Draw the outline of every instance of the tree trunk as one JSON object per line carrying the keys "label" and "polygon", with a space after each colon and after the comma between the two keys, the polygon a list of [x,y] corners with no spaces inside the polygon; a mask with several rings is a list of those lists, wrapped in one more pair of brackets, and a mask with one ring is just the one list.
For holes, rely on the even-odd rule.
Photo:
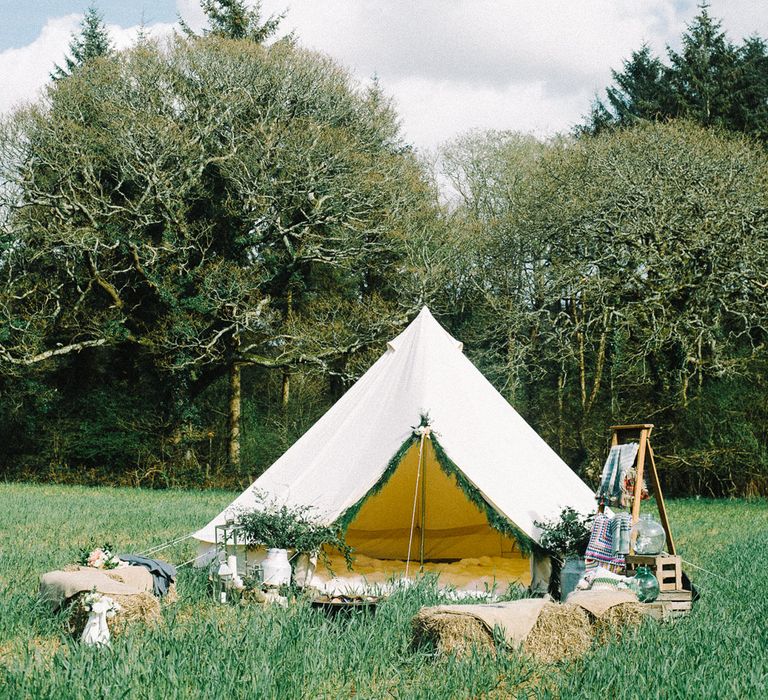
{"label": "tree trunk", "polygon": [[[283,413],[286,412],[290,396],[290,375],[289,371],[285,370],[282,376],[281,403],[281,408]],[[289,323],[292,319],[293,315],[293,291],[289,284],[286,293],[286,304],[285,321]]]}
{"label": "tree trunk", "polygon": [[281,408],[284,413],[287,409],[290,396],[290,372],[285,371],[282,376],[281,403]]}
{"label": "tree trunk", "polygon": [[565,431],[564,418],[564,399],[565,377],[565,372],[562,368],[558,376],[557,392],[558,404],[558,424],[557,428],[558,436],[558,453],[562,459],[564,456],[564,435]]}
{"label": "tree trunk", "polygon": [[229,380],[229,403],[228,420],[229,424],[228,437],[228,461],[230,469],[238,473],[241,465],[240,460],[240,434],[241,412],[241,368],[239,364],[233,361],[230,367]]}

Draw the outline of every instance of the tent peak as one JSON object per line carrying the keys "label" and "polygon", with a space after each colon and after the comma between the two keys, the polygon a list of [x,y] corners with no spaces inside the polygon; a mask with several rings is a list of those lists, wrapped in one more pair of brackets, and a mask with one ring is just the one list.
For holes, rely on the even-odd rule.
{"label": "tent peak", "polygon": [[387,343],[387,349],[394,352],[406,344],[438,343],[448,341],[456,349],[463,352],[463,343],[455,339],[434,317],[428,307],[424,305],[420,311],[407,327],[397,336]]}

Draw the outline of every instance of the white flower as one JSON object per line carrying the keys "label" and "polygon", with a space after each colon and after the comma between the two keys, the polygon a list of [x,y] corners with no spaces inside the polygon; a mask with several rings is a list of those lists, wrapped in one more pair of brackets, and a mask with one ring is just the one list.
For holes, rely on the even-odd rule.
{"label": "white flower", "polygon": [[101,599],[93,604],[91,608],[92,612],[99,614],[103,613],[107,613],[109,609],[109,603],[105,599]]}

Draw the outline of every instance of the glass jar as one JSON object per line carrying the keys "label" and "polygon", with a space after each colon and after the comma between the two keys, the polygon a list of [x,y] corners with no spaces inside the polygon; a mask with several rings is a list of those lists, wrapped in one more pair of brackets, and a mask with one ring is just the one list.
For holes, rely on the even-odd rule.
{"label": "glass jar", "polygon": [[630,580],[630,587],[637,595],[640,602],[652,602],[659,596],[659,584],[656,577],[647,566],[639,566],[635,575]]}
{"label": "glass jar", "polygon": [[643,514],[632,529],[631,537],[634,541],[634,553],[640,555],[653,555],[660,554],[664,549],[666,542],[666,534],[662,526],[648,514]]}

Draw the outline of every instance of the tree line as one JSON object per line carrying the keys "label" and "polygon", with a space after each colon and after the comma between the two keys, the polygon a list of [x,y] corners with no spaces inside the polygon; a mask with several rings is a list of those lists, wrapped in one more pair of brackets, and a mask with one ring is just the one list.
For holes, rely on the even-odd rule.
{"label": "tree line", "polygon": [[[266,18],[240,0],[205,0],[209,27],[199,36],[186,27],[166,43],[141,35],[132,48],[115,52],[94,7],[41,100],[6,117],[0,128],[0,439],[5,446],[0,467],[6,477],[162,486],[244,486],[274,460],[338,398],[425,303],[464,344],[470,358],[574,469],[592,479],[604,458],[608,425],[618,422],[652,421],[667,488],[676,493],[755,494],[768,492],[765,380],[768,178],[760,98],[750,119],[712,121],[690,111],[639,110],[638,54],[615,75],[616,84],[576,133],[544,141],[509,132],[471,133],[443,146],[435,162],[425,163],[402,138],[396,112],[375,81],[363,88],[328,58],[302,49],[293,36],[279,36],[280,17]],[[719,64],[718,45],[764,69],[765,47],[757,37],[733,48],[703,6],[668,70],[686,70],[706,59]],[[695,80],[658,79],[660,60],[648,79],[693,96]],[[733,89],[729,99],[746,109],[743,95]]]}

